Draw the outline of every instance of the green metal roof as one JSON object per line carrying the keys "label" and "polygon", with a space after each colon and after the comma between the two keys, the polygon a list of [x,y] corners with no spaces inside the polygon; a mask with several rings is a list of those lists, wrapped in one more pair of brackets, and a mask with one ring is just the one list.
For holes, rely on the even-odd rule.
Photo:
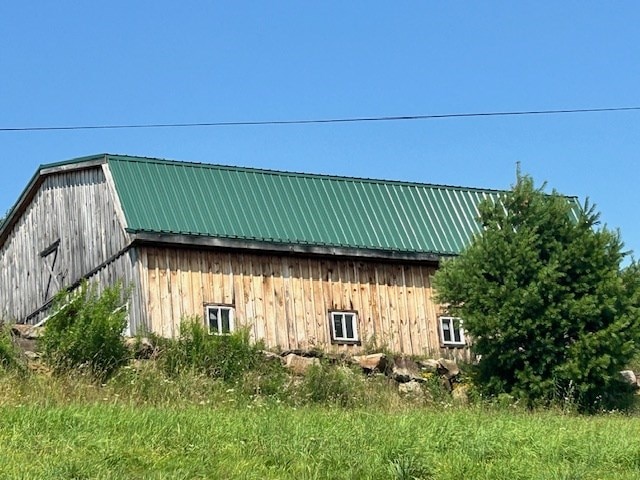
{"label": "green metal roof", "polygon": [[165,233],[260,241],[272,243],[337,247],[449,255],[458,254],[480,229],[476,220],[480,201],[489,197],[497,198],[499,191],[404,182],[295,173],[134,157],[108,155],[107,159],[126,219],[127,230],[134,233]]}

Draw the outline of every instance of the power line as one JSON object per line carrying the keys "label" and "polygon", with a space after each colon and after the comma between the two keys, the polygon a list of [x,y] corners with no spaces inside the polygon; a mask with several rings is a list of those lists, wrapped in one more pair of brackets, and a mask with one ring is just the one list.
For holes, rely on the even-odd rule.
{"label": "power line", "polygon": [[607,112],[634,111],[640,110],[640,106],[627,107],[592,108],[576,109],[540,110],[518,111],[488,112],[418,115],[363,117],[316,119],[282,120],[248,121],[230,121],[186,123],[123,124],[97,125],[46,126],[26,127],[0,127],[0,132],[47,131],[76,130],[121,129],[164,128],[211,127],[236,126],[296,125],[313,124],[344,123],[394,121],[406,121],[436,119],[453,118],[507,116],[544,115]]}

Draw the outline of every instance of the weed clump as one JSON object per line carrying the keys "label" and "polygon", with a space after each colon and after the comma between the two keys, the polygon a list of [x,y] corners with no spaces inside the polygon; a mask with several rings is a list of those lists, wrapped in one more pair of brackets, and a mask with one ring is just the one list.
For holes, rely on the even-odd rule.
{"label": "weed clump", "polygon": [[297,387],[297,397],[304,403],[308,403],[339,406],[344,407],[355,407],[362,403],[365,391],[363,377],[347,367],[342,365],[321,364],[310,367],[301,382]]}
{"label": "weed clump", "polygon": [[245,374],[258,366],[262,358],[263,342],[252,344],[250,340],[248,330],[244,329],[225,335],[213,335],[208,333],[199,318],[195,317],[183,320],[180,327],[180,336],[175,340],[168,339],[162,342],[160,355],[158,359],[163,370],[170,376],[176,376],[185,372],[194,372],[227,382],[239,381]]}
{"label": "weed clump", "polygon": [[408,452],[402,452],[394,455],[389,461],[388,469],[391,477],[396,480],[410,480],[421,479],[428,480],[434,478],[431,469],[426,465],[422,459]]}
{"label": "weed clump", "polygon": [[44,358],[56,373],[64,373],[79,368],[85,369],[95,380],[104,381],[129,360],[129,352],[122,340],[122,333],[126,325],[127,312],[125,308],[126,296],[122,294],[122,289],[119,284],[105,289],[99,294],[96,287],[85,282],[74,292],[60,292],[54,302],[54,313],[46,323],[44,333],[40,341]]}
{"label": "weed clump", "polygon": [[0,369],[7,371],[21,371],[25,369],[24,361],[23,363],[20,353],[12,337],[9,327],[0,323]]}

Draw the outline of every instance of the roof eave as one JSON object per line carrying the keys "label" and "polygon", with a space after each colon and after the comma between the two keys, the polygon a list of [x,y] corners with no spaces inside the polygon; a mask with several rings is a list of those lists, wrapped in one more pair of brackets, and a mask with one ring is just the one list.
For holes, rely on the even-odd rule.
{"label": "roof eave", "polygon": [[438,263],[443,258],[455,256],[455,253],[415,252],[365,248],[289,243],[272,242],[257,240],[168,233],[152,232],[131,233],[131,241],[138,244],[170,246],[215,248],[284,254],[308,255],[328,257],[341,257],[397,261]]}

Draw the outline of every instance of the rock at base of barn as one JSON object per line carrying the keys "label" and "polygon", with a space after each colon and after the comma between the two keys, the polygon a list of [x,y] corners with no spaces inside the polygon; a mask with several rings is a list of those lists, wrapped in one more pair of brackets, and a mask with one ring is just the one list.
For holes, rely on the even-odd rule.
{"label": "rock at base of barn", "polygon": [[12,324],[11,327],[11,332],[14,337],[23,339],[28,340],[35,340],[39,338],[42,334],[42,327],[37,327],[32,325],[22,324]]}
{"label": "rock at base of barn", "polygon": [[139,337],[128,337],[123,340],[125,345],[133,355],[134,359],[150,359],[154,357],[156,353],[156,349],[152,342],[149,338],[145,337],[137,338]]}
{"label": "rock at base of barn", "polygon": [[434,359],[425,359],[423,360],[419,360],[416,362],[418,366],[423,372],[432,373],[437,373],[440,368],[442,368],[439,361]]}
{"label": "rock at base of barn", "polygon": [[265,363],[284,363],[283,359],[279,354],[265,350],[263,350],[260,352],[262,356]]}
{"label": "rock at base of barn", "polygon": [[389,362],[386,354],[382,353],[376,353],[374,354],[355,356],[352,357],[352,361],[357,365],[361,367],[365,373],[380,372],[386,372],[389,366]]}
{"label": "rock at base of barn", "polygon": [[414,382],[423,383],[426,381],[422,374],[421,369],[415,361],[404,357],[399,357],[394,363],[390,376],[397,382],[401,384],[404,383]]}
{"label": "rock at base of barn", "polygon": [[640,388],[638,384],[638,380],[636,375],[635,374],[632,370],[624,370],[619,372],[624,382],[628,384],[636,389]]}
{"label": "rock at base of barn", "polygon": [[439,364],[438,373],[444,376],[450,381],[454,378],[458,376],[460,372],[460,370],[457,364],[454,360],[441,358],[437,360]]}
{"label": "rock at base of barn", "polygon": [[410,395],[415,396],[422,395],[423,393],[422,387],[420,382],[414,381],[409,381],[409,382],[398,384],[398,392],[403,395]]}
{"label": "rock at base of barn", "polygon": [[293,373],[297,375],[304,375],[312,366],[316,365],[320,366],[320,362],[319,358],[311,357],[304,357],[300,355],[293,353],[288,353],[284,358],[284,363],[287,368]]}
{"label": "rock at base of barn", "polygon": [[24,353],[25,358],[29,361],[35,361],[40,359],[41,357],[40,353],[29,350],[25,350]]}

